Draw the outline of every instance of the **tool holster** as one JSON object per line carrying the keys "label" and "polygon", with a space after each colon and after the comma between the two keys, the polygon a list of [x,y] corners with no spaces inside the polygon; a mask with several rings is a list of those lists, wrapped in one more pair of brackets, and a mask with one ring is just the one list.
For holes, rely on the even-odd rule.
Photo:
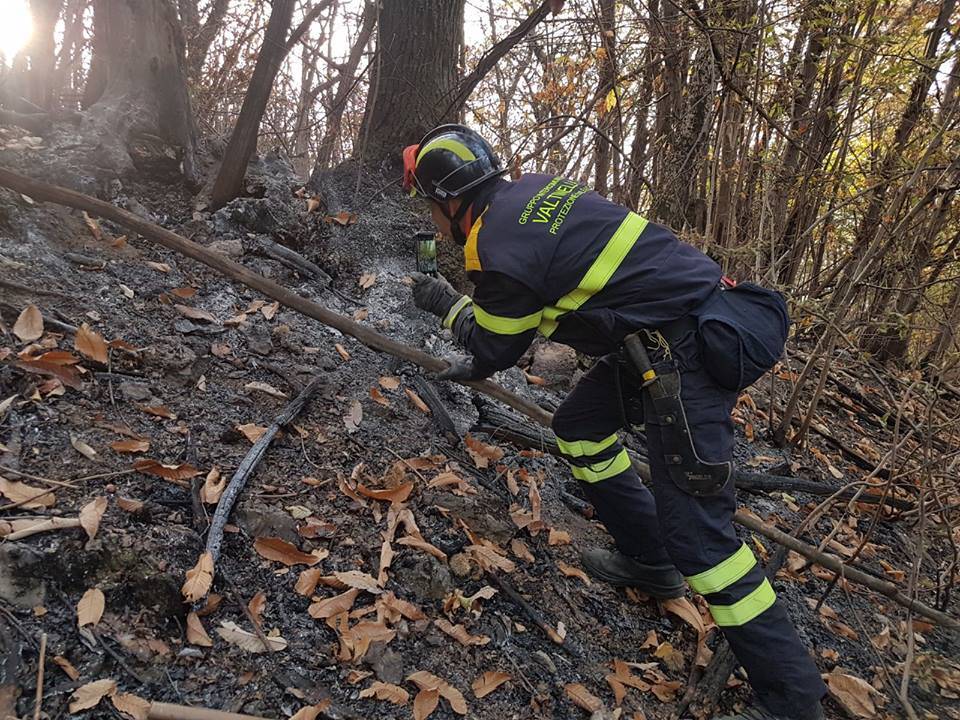
{"label": "tool holster", "polygon": [[710,462],[702,460],[697,453],[681,399],[681,378],[675,363],[658,363],[659,371],[654,369],[639,333],[635,333],[624,338],[625,354],[641,379],[645,421],[649,433],[653,424],[659,428],[666,467],[674,484],[686,493],[696,496],[708,496],[720,493],[732,477],[732,462]]}

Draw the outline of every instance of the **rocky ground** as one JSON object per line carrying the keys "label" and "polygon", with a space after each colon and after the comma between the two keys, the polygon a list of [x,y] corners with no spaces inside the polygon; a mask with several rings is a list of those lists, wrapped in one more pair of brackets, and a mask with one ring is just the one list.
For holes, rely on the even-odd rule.
{"label": "rocky ground", "polygon": [[[457,427],[457,438],[441,432],[422,404],[423,379],[416,368],[379,353],[119,227],[0,189],[0,535],[79,517],[80,523],[0,543],[0,716],[33,717],[41,633],[46,633],[43,714],[49,717],[138,717],[137,698],[279,718],[387,718],[432,717],[511,718],[670,718],[718,640],[699,598],[666,605],[589,580],[580,568],[578,550],[610,540],[582,511],[566,466],[551,457],[469,432],[477,415],[466,387],[431,383]],[[106,180],[68,158],[69,132],[33,139],[18,131],[0,130],[0,164],[98,195],[237,260],[272,279],[397,339],[438,355],[454,350],[450,340],[410,300],[404,277],[415,267],[409,238],[428,218],[380,178],[346,166],[304,189],[280,158],[267,156],[250,170],[251,195],[213,213],[175,184],[140,178]],[[828,717],[903,717],[897,694],[904,659],[912,654],[911,701],[922,718],[960,718],[956,638],[917,620],[910,643],[906,611],[885,598],[843,582],[812,612],[833,576],[790,554],[775,584],[831,685]],[[770,383],[764,380],[737,407],[742,465],[812,478],[836,487],[868,473],[815,433],[806,451],[787,454],[764,442]],[[204,584],[199,562],[209,521],[221,492],[255,440],[312,378],[323,382],[302,413],[274,440],[231,515],[211,592],[193,605],[183,597]],[[830,388],[819,424],[862,456],[879,460],[891,443],[887,421]],[[554,346],[544,345],[497,381],[551,408],[576,376],[576,359]],[[860,562],[865,569],[907,587],[914,516],[880,521]],[[827,512],[803,538],[814,543],[835,532],[827,548],[845,557],[864,539],[875,505]],[[742,496],[755,514],[789,532],[821,499],[792,492]],[[928,549],[928,566],[942,569],[941,588],[920,584],[920,598],[957,613],[951,545]],[[300,253],[334,279],[299,275],[265,251],[275,241]],[[719,704],[728,709],[748,697],[746,685],[734,675]],[[881,406],[889,391],[864,376],[857,388]],[[563,645],[556,643],[509,594],[514,587]],[[775,551],[767,540],[743,534],[765,560]],[[778,369],[780,403],[797,362]]]}

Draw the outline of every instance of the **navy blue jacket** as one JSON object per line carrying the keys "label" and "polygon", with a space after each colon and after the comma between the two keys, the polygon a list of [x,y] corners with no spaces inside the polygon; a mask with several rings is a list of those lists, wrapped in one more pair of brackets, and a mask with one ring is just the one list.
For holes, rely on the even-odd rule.
{"label": "navy blue jacket", "polygon": [[[464,247],[466,270],[476,289],[472,299],[473,318],[464,313],[467,326],[457,333],[487,374],[515,365],[538,331],[585,354],[598,356],[614,351],[626,335],[641,328],[655,329],[682,317],[706,300],[721,280],[721,267],[697,249],[677,239],[669,229],[649,221],[573,181],[547,175],[529,174],[514,182],[500,181],[473,204],[474,221]],[[449,328],[471,300],[463,297],[448,313],[443,323]]]}

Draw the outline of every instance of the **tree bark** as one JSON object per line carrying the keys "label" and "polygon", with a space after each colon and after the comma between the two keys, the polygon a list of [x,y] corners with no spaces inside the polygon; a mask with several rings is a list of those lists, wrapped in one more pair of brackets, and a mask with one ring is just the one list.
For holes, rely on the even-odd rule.
{"label": "tree bark", "polygon": [[272,90],[276,75],[287,52],[286,39],[291,23],[295,0],[274,0],[262,47],[242,106],[211,195],[211,209],[218,209],[241,194],[248,162],[256,149],[260,123]]}
{"label": "tree bark", "polygon": [[383,0],[378,29],[378,52],[371,78],[371,91],[362,123],[355,155],[370,160],[399,155],[403,146],[415,142],[440,122],[448,100],[458,84],[460,51],[459,40],[463,23],[464,0]]}
{"label": "tree bark", "polygon": [[29,99],[36,105],[46,110],[52,109],[55,59],[55,29],[63,4],[62,0],[31,0],[30,7],[34,24],[31,43],[28,49],[30,58]]}

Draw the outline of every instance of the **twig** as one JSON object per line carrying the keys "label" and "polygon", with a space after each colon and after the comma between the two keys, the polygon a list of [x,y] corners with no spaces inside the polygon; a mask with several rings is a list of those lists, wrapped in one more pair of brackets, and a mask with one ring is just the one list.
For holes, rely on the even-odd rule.
{"label": "twig", "polygon": [[17,292],[41,296],[49,296],[67,300],[75,300],[75,297],[55,290],[35,288],[23,285],[7,280],[0,278],[0,286]]}
{"label": "twig", "polygon": [[538,610],[522,597],[516,589],[505,579],[492,572],[487,572],[486,576],[501,592],[521,609],[533,623],[542,630],[553,642],[566,650],[574,657],[582,657],[582,650],[574,643],[570,637],[561,637],[555,628],[544,619]]}
{"label": "twig", "polygon": [[237,469],[220,499],[211,522],[205,550],[212,555],[214,566],[219,559],[224,530],[231,510],[254,470],[263,458],[269,446],[279,430],[297,417],[316,390],[324,383],[323,376],[317,376],[290,402],[251,448]]}
{"label": "twig", "polygon": [[9,533],[5,536],[0,535],[5,541],[10,542],[16,541],[33,535],[51,531],[81,527],[80,518],[65,518],[53,517],[17,531]]}
{"label": "twig", "polygon": [[42,707],[44,678],[44,671],[47,639],[47,635],[44,631],[41,635],[37,677],[34,715],[33,716],[34,720],[40,720]]}
{"label": "twig", "polygon": [[253,627],[255,633],[267,652],[271,654],[278,650],[269,642],[260,625],[249,608],[248,604],[244,603],[240,594],[228,573],[221,568],[221,574],[226,581],[231,593],[232,600],[238,604]]}

